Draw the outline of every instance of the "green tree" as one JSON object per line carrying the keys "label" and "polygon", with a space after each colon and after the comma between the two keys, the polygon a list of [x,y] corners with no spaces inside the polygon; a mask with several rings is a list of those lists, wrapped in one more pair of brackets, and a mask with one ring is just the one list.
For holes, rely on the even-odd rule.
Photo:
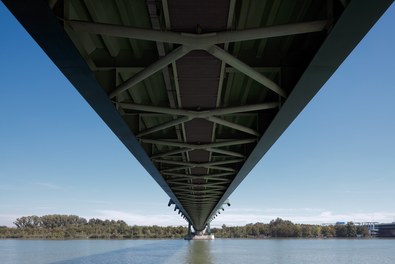
{"label": "green tree", "polygon": [[367,237],[370,236],[370,235],[368,227],[364,226],[357,226],[356,230],[357,234],[363,236],[363,237]]}
{"label": "green tree", "polygon": [[341,224],[337,224],[336,226],[335,224],[336,236],[337,237],[347,237],[347,229],[346,225]]}
{"label": "green tree", "polygon": [[357,231],[357,229],[353,222],[348,222],[346,225],[346,231],[347,237],[356,237]]}

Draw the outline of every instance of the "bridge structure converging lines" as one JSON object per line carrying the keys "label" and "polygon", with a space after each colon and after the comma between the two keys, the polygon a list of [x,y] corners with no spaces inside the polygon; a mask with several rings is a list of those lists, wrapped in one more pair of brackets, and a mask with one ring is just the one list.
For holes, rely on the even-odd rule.
{"label": "bridge structure converging lines", "polygon": [[306,0],[244,0],[187,1],[183,0],[122,0],[106,1],[84,0],[2,0],[34,39],[115,134],[170,197],[170,205],[198,231],[204,230],[223,208],[231,194],[334,72],[390,5],[393,0],[360,1],[354,0],[328,0],[324,1]]}

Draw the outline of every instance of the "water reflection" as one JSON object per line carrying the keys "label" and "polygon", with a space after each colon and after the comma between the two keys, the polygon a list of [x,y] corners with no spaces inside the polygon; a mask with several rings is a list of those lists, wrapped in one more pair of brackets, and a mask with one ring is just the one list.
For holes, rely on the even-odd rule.
{"label": "water reflection", "polygon": [[212,241],[203,240],[201,241],[197,240],[193,240],[188,242],[188,248],[187,261],[184,263],[193,264],[201,264],[203,263],[212,264],[214,263],[213,258],[211,254],[211,247]]}
{"label": "water reflection", "polygon": [[353,239],[349,240],[331,239],[325,240],[303,239],[241,240],[224,240],[218,239],[213,241],[195,241],[173,240],[147,241],[112,241],[108,240],[98,241],[35,241],[13,240],[0,240],[0,264],[41,264],[45,263],[60,264],[198,264],[238,264],[243,263],[250,264],[254,263],[275,264],[307,264],[311,263],[328,264],[395,264],[394,240],[374,239],[361,240]]}

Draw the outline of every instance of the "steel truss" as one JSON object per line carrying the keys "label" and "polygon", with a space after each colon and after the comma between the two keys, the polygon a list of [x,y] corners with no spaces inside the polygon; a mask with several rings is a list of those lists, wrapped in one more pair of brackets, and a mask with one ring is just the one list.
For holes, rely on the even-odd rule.
{"label": "steel truss", "polygon": [[[65,23],[75,31],[138,40],[153,41],[157,43],[160,58],[146,68],[117,68],[117,71],[125,71],[134,72],[134,75],[113,89],[108,94],[123,115],[137,114],[139,118],[151,115],[166,117],[167,121],[151,126],[139,127],[139,131],[135,133],[141,144],[150,145],[153,151],[150,157],[187,212],[183,212],[177,204],[174,209],[184,218],[192,212],[196,213],[203,209],[212,212],[207,218],[205,223],[211,222],[224,207],[214,208],[237,173],[241,163],[247,158],[245,153],[232,150],[232,146],[245,146],[256,143],[263,134],[258,128],[252,128],[230,120],[228,116],[255,113],[257,118],[257,113],[280,108],[283,98],[287,98],[287,94],[279,84],[261,73],[264,72],[280,72],[281,68],[275,67],[258,68],[250,66],[231,54],[227,50],[229,43],[317,32],[324,30],[327,25],[327,21],[316,21],[266,27],[262,28],[201,34],[182,33],[152,29],[143,29],[117,25],[70,20]],[[215,109],[186,109],[181,107],[178,86],[177,68],[175,62],[193,50],[204,50],[221,61],[221,66],[218,99],[221,95],[222,83],[225,74],[235,71],[241,72],[267,89],[278,95],[279,101],[232,107],[219,108],[220,103],[219,98]],[[169,91],[169,65],[172,66],[177,98],[173,98],[169,93],[170,107],[163,107],[152,105],[144,105],[126,101],[120,95],[156,73],[162,70],[167,81],[166,86]],[[183,142],[182,138],[186,139],[185,130],[185,124],[195,119],[203,119],[213,123],[212,142]],[[252,138],[221,140],[215,137],[215,132],[218,127],[225,127],[245,134]],[[197,150],[203,150],[209,152],[209,162],[189,162],[189,154]],[[162,139],[152,138],[152,134],[169,129],[177,129],[177,140]],[[227,27],[230,28],[232,22],[235,2],[231,0]],[[171,28],[167,11],[167,1],[163,0],[166,29]],[[193,168],[202,168],[207,170],[206,174],[191,174]],[[176,46],[168,54],[164,53],[163,43],[168,43],[171,47]],[[98,68],[95,70],[105,70],[108,68]],[[171,199],[168,206],[175,203]],[[152,13],[151,18],[158,19]]]}

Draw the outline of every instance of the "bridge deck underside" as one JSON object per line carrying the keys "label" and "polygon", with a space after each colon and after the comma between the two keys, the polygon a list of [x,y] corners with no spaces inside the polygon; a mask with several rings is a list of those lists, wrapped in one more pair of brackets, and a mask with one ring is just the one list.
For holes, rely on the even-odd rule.
{"label": "bridge deck underside", "polygon": [[[247,1],[227,0],[207,1],[161,0],[112,1],[76,0],[43,2],[38,0],[30,1],[4,1],[41,46],[122,141],[170,196],[183,216],[198,230],[202,230],[214,217],[226,199],[319,89],[392,1],[376,1],[370,5],[350,1],[315,1],[311,0]],[[359,15],[365,20],[349,25]],[[82,57],[74,56],[74,48]]]}
{"label": "bridge deck underside", "polygon": [[[221,61],[205,51],[196,50],[189,53],[176,62],[180,100],[179,107],[187,109],[215,109],[217,106],[219,83],[221,67]],[[229,6],[229,1],[207,1],[203,4],[200,2],[178,0],[176,1],[169,1],[169,11],[171,30],[177,32],[187,32],[196,33],[197,29],[206,32],[217,32],[226,29]],[[182,187],[174,191],[185,209],[194,220],[195,225],[203,226],[205,220],[218,201],[221,192],[226,184],[224,181],[217,181],[203,178],[206,175],[213,175],[215,170],[203,167],[195,167],[185,170],[179,170],[179,172],[200,177],[192,179],[187,178],[181,181],[176,181],[173,183],[175,188]],[[183,124],[184,138],[185,142],[196,144],[203,142],[208,143],[215,141],[214,130],[214,123],[204,119],[194,119]],[[187,152],[182,159],[192,163],[208,163],[215,159],[207,149],[200,149]],[[177,176],[168,175],[170,183],[173,178],[177,179]]]}

